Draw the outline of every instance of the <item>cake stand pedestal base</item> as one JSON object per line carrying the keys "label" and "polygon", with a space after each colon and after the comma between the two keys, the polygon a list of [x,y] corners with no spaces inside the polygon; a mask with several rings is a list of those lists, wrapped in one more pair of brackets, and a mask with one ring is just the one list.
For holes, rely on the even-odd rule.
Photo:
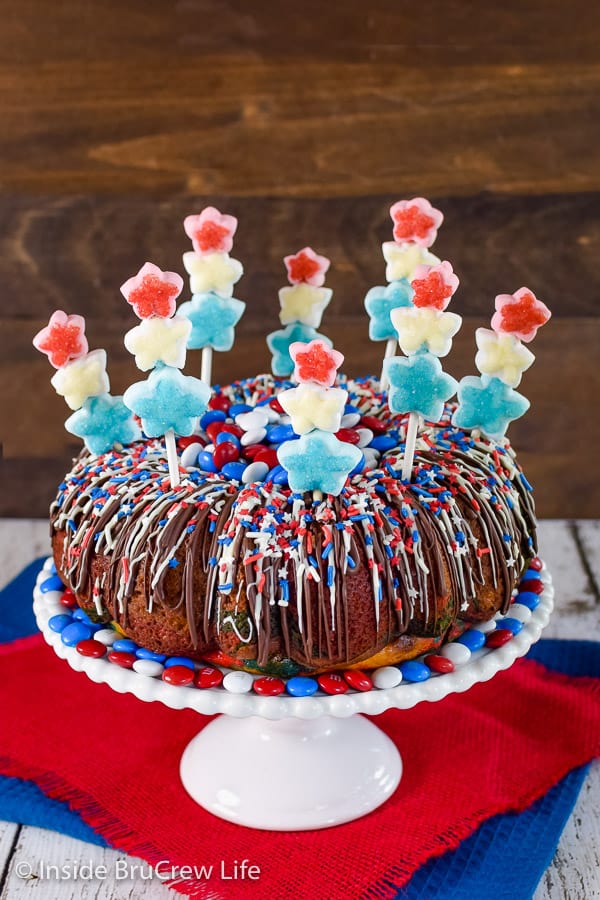
{"label": "cake stand pedestal base", "polygon": [[181,759],[180,774],[184,787],[195,801],[215,815],[238,824],[266,830],[305,830],[331,827],[360,817],[376,808],[388,799],[398,786],[402,771],[401,758],[393,742],[377,727],[359,714],[340,719],[327,715],[312,719],[288,719],[270,720],[255,716],[240,719],[222,715],[205,727],[188,745]]}

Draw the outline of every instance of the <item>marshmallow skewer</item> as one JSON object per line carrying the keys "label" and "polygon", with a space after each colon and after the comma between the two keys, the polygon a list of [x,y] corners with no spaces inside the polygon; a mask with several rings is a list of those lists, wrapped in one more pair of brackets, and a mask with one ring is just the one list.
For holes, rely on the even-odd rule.
{"label": "marshmallow skewer", "polygon": [[406,436],[406,443],[401,474],[402,481],[409,481],[411,477],[417,438],[421,420],[420,414],[414,412],[410,412]]}
{"label": "marshmallow skewer", "polygon": [[184,229],[192,241],[193,251],[183,254],[183,263],[190,277],[191,299],[179,306],[179,314],[187,317],[192,325],[187,349],[202,349],[201,380],[210,386],[212,380],[213,350],[222,352],[230,350],[234,342],[234,329],[244,313],[245,303],[233,297],[233,287],[243,275],[243,266],[239,261],[230,257],[229,252],[233,246],[233,236],[237,228],[237,219],[231,215],[223,214],[213,207],[207,207],[200,214],[187,216],[184,222]]}
{"label": "marshmallow skewer", "polygon": [[397,348],[397,338],[391,338],[387,340],[383,363],[379,381],[380,381],[380,388],[383,392],[388,386],[387,378],[385,372],[385,361],[394,356]]}

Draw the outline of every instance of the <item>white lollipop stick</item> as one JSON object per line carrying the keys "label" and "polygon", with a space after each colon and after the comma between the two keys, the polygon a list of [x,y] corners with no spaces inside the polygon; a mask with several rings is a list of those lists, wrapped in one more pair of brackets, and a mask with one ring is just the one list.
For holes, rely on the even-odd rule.
{"label": "white lollipop stick", "polygon": [[323,494],[321,490],[317,489],[313,490],[313,497],[314,501],[319,502],[323,501]]}
{"label": "white lollipop stick", "polygon": [[166,447],[170,481],[172,489],[173,488],[177,487],[180,483],[178,458],[175,439],[175,435],[173,429],[168,429],[165,434],[165,441]]}
{"label": "white lollipop stick", "polygon": [[201,380],[210,387],[211,386],[212,372],[212,364],[213,350],[211,346],[207,346],[202,349],[201,370]]}
{"label": "white lollipop stick", "polygon": [[401,476],[403,481],[409,481],[411,477],[417,437],[420,421],[420,417],[418,413],[412,412],[409,415],[409,421],[407,430],[405,450]]}
{"label": "white lollipop stick", "polygon": [[[387,340],[384,356],[384,361],[394,355],[396,351],[397,345],[397,339],[393,338]],[[388,385],[388,381],[383,368],[380,377],[380,389],[385,390]]]}

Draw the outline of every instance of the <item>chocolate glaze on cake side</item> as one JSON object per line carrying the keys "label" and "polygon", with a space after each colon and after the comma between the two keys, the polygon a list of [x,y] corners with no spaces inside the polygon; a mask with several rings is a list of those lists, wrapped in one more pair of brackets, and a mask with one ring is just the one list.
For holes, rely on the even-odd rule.
{"label": "chocolate glaze on cake side", "polygon": [[[171,490],[162,441],[148,440],[97,457],[83,451],[62,484],[51,508],[51,529],[56,567],[84,609],[100,620],[115,620],[127,635],[148,649],[281,675],[354,666],[373,667],[415,657],[476,622],[508,609],[511,595],[529,559],[535,555],[535,518],[530,488],[506,439],[496,443],[450,425],[451,405],[439,424],[426,423],[419,435],[412,482],[403,485],[400,474],[407,416],[392,416],[375,379],[339,380],[362,415],[378,418],[396,445],[382,454],[376,467],[351,476],[339,497],[292,494],[286,485],[269,482],[246,485],[195,468],[183,473],[181,486]],[[285,383],[267,375],[220,389],[225,398],[252,406],[268,402]]]}

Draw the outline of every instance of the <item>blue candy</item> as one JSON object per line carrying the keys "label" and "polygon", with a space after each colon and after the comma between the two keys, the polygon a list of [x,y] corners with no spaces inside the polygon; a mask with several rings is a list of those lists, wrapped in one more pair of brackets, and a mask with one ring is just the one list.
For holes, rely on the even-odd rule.
{"label": "blue candy", "polygon": [[390,317],[390,312],[396,308],[412,306],[413,289],[407,279],[402,279],[390,282],[387,286],[376,286],[370,289],[365,297],[364,304],[370,317],[369,336],[372,341],[379,341],[398,338]]}
{"label": "blue candy", "polygon": [[240,449],[240,442],[237,436],[228,432],[222,432],[216,435],[215,441],[215,445],[228,442],[233,444]]}
{"label": "blue candy", "polygon": [[136,657],[142,659],[147,659],[161,663],[165,661],[166,657],[164,654],[156,653],[145,648],[138,648],[135,652]]}
{"label": "blue candy", "polygon": [[123,401],[123,397],[105,394],[87,398],[80,409],[73,413],[65,422],[66,430],[84,440],[86,446],[91,453],[98,455],[110,451],[116,443],[128,444],[141,438],[141,431],[130,410]]}
{"label": "blue candy", "polygon": [[363,471],[365,464],[365,459],[364,454],[361,454],[361,458],[359,462],[349,474],[350,477],[359,474]]}
{"label": "blue candy", "polygon": [[271,443],[282,443],[293,439],[297,436],[291,424],[274,424],[266,426],[267,440]]}
{"label": "blue candy", "polygon": [[168,658],[164,664],[165,668],[168,668],[174,666],[185,666],[193,670],[195,666],[194,662],[190,658],[173,656]]}
{"label": "blue candy", "polygon": [[469,429],[478,428],[490,438],[499,439],[504,436],[510,422],[520,417],[528,410],[530,403],[526,398],[497,378],[484,375],[482,376],[467,376],[462,378],[458,386],[458,406],[453,415],[452,422],[456,427]]}
{"label": "blue candy", "polygon": [[48,624],[49,628],[53,631],[59,633],[66,627],[73,622],[72,616],[68,614],[60,614],[53,616],[49,619]]}
{"label": "blue candy", "polygon": [[480,649],[485,645],[486,639],[486,634],[476,630],[466,630],[454,643],[459,643],[469,648],[469,650],[474,651]]}
{"label": "blue candy", "polygon": [[158,366],[150,374],[147,380],[135,383],[128,388],[123,397],[125,403],[142,421],[142,428],[148,437],[162,437],[170,428],[177,434],[188,436],[193,433],[198,416],[205,410],[210,396],[210,388],[202,381],[191,376],[184,376],[178,369],[168,366]]}
{"label": "blue candy", "polygon": [[430,669],[423,663],[415,660],[411,660],[401,664],[399,668],[405,681],[412,682],[420,682],[425,681],[430,677],[431,673]]}
{"label": "blue candy", "polygon": [[526,570],[526,571],[521,577],[521,581],[534,580],[539,580],[540,576],[540,572],[531,568]]}
{"label": "blue candy", "polygon": [[289,348],[292,343],[297,342],[308,343],[316,339],[322,341],[329,347],[334,346],[329,338],[319,333],[312,327],[299,323],[293,323],[288,325],[283,329],[270,333],[266,339],[268,347],[273,355],[271,367],[274,375],[283,377],[288,376],[293,372],[295,365],[289,353]]}
{"label": "blue candy", "polygon": [[457,382],[453,377],[444,372],[438,358],[429,352],[422,352],[409,357],[390,357],[384,361],[384,372],[390,383],[388,394],[389,408],[395,413],[418,413],[428,420],[436,422],[441,418],[445,402],[456,392]]}
{"label": "blue candy", "polygon": [[185,316],[192,322],[192,329],[186,346],[191,349],[197,349],[209,346],[215,350],[221,352],[230,350],[234,342],[234,327],[242,316],[245,309],[245,303],[233,297],[224,297],[211,292],[193,295],[192,299],[180,305],[177,311],[179,315]]}
{"label": "blue candy", "polygon": [[278,465],[269,472],[268,474],[272,479],[275,484],[288,484],[288,474],[284,467],[280,465]]}
{"label": "blue candy", "polygon": [[199,424],[204,431],[212,422],[225,422],[227,417],[224,411],[217,409],[210,409],[201,416]]}
{"label": "blue candy", "polygon": [[239,481],[241,481],[247,464],[237,461],[225,463],[221,470],[222,474],[229,478]]}
{"label": "blue candy", "polygon": [[286,688],[287,693],[292,696],[299,697],[312,696],[318,689],[318,684],[315,679],[303,676],[294,676],[287,681]]}
{"label": "blue candy", "polygon": [[388,435],[379,435],[374,437],[368,446],[381,452],[385,452],[398,446],[398,441]]}
{"label": "blue candy", "polygon": [[92,635],[92,629],[83,623],[78,621],[74,621],[61,630],[61,641],[67,646],[74,646],[80,641],[89,639]]}
{"label": "blue candy", "polygon": [[76,608],[73,612],[72,615],[74,619],[82,622],[88,626],[95,627],[95,623],[93,623],[89,616],[87,612],[80,608]]}
{"label": "blue candy", "polygon": [[[239,404],[234,404],[230,407],[229,412],[230,417],[234,418],[238,415],[247,412],[252,411],[252,407],[246,404],[238,403]],[[268,398],[266,398],[268,403]]]}
{"label": "blue candy", "polygon": [[42,593],[46,593],[50,591],[64,591],[64,586],[59,576],[57,575],[53,575],[41,582],[40,586],[40,590]]}
{"label": "blue candy", "polygon": [[130,653],[134,653],[138,650],[138,645],[133,641],[129,639],[125,638],[120,638],[115,640],[112,646],[113,650]]}
{"label": "blue candy", "polygon": [[288,473],[289,484],[292,491],[301,493],[305,491],[318,490],[328,494],[339,495],[349,474],[358,464],[363,454],[356,446],[338,440],[333,434],[316,429],[308,434],[302,435],[299,440],[289,441],[283,444],[278,451],[278,458]]}
{"label": "blue candy", "polygon": [[512,617],[508,617],[497,621],[497,628],[510,630],[515,636],[522,630],[524,623]]}
{"label": "blue candy", "polygon": [[351,404],[346,404],[344,410],[344,415],[351,414],[359,414],[360,416],[360,410],[355,406]]}
{"label": "blue candy", "polygon": [[214,462],[213,458],[211,453],[207,451],[201,451],[198,457],[197,464],[202,471],[217,473],[218,469]]}
{"label": "blue candy", "polygon": [[540,598],[538,594],[531,592],[519,592],[515,598],[515,602],[522,604],[528,607],[532,611],[537,608],[540,602]]}

